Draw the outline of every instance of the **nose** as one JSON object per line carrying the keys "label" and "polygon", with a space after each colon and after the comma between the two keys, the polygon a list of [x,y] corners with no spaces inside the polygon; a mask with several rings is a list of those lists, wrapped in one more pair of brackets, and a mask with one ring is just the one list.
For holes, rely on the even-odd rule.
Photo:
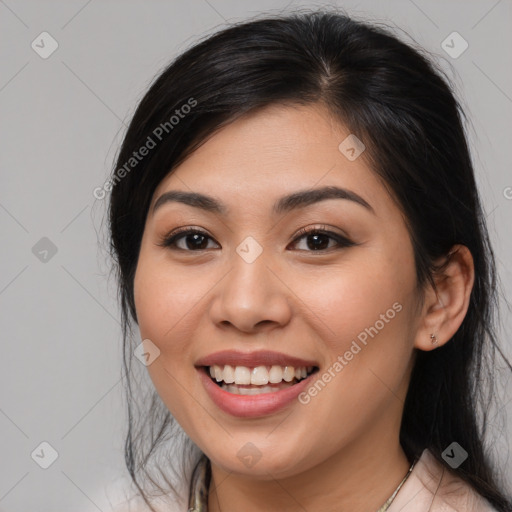
{"label": "nose", "polygon": [[224,330],[230,326],[246,333],[254,333],[271,330],[286,325],[291,319],[291,299],[292,293],[285,277],[271,261],[264,255],[265,251],[252,262],[245,261],[236,251],[231,259],[231,270],[215,288],[216,294],[212,304],[210,312],[213,322]]}

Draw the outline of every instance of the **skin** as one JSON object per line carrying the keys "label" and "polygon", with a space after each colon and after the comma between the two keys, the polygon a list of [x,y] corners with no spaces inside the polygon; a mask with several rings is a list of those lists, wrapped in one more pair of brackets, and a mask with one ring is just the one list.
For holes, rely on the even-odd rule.
{"label": "skin", "polygon": [[[350,162],[337,147],[351,133],[331,116],[323,106],[273,106],[243,117],[217,132],[160,183],[154,195],[146,222],[134,284],[136,307],[142,339],[149,339],[160,349],[160,356],[147,368],[158,394],[188,435],[212,461],[212,478],[209,495],[209,511],[362,511],[377,510],[396,489],[410,465],[399,443],[400,420],[416,350],[432,350],[449,341],[465,317],[474,276],[472,257],[466,247],[458,246],[443,276],[437,278],[437,294],[430,286],[418,292],[411,241],[401,211],[361,156]],[[374,324],[396,302],[403,307],[306,406],[295,401],[275,414],[250,419],[234,417],[223,412],[211,401],[193,365],[200,357],[229,348],[248,352],[266,349],[318,361],[320,374],[349,349],[357,335]],[[353,201],[331,198],[276,217],[271,210],[275,200],[294,191],[329,185],[339,186],[357,193],[372,206],[374,213]],[[227,206],[228,214],[211,213],[177,202],[164,204],[152,214],[155,199],[168,190],[194,191],[213,196]],[[203,250],[194,249],[192,237],[177,242],[182,251],[158,245],[170,231],[187,225],[207,232]],[[295,238],[299,228],[323,226],[354,241],[354,247],[337,247],[336,240],[323,237],[322,249],[312,248],[311,235]],[[264,251],[249,265],[235,250],[247,236],[252,236]],[[262,458],[248,468],[236,455],[248,441],[257,447]],[[437,344],[431,344],[430,333],[437,335]]]}

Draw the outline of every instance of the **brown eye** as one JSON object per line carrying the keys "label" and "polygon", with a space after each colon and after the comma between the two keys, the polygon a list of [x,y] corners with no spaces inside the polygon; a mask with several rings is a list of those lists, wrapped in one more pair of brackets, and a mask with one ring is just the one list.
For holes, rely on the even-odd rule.
{"label": "brown eye", "polygon": [[[203,231],[195,229],[184,228],[173,232],[163,238],[163,240],[157,245],[174,249],[194,252],[207,249],[208,239],[213,240]],[[178,245],[184,239],[184,243],[182,246]]]}
{"label": "brown eye", "polygon": [[331,240],[335,242],[334,247],[340,248],[354,246],[356,244],[343,236],[328,230],[316,228],[303,228],[298,234],[294,241],[295,245],[297,240],[304,238],[306,239],[306,251],[311,252],[325,252],[326,249],[333,248],[328,246]]}
{"label": "brown eye", "polygon": [[[293,245],[296,245],[298,240],[306,239],[306,249],[300,249],[309,252],[326,252],[326,250],[334,248],[344,248],[357,245],[345,237],[334,232],[328,230],[316,228],[302,228],[294,240]],[[180,228],[163,237],[158,245],[169,248],[173,250],[179,250],[189,252],[196,252],[208,249],[208,241],[213,239],[206,232],[196,229],[184,228]],[[328,246],[333,241],[334,245]]]}

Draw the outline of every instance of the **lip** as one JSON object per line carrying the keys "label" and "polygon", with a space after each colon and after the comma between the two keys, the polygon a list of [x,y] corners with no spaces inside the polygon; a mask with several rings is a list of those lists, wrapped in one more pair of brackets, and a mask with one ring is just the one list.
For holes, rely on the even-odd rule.
{"label": "lip", "polygon": [[287,388],[278,391],[256,395],[237,395],[224,390],[214,382],[208,374],[205,367],[197,368],[201,381],[212,401],[222,410],[230,415],[242,418],[251,418],[269,415],[277,412],[284,408],[295,400],[304,389],[310,385],[311,379],[317,372],[313,373],[299,382]]}
{"label": "lip", "polygon": [[318,362],[310,360],[301,359],[296,357],[277,352],[265,350],[256,351],[248,353],[240,351],[226,350],[211,354],[196,361],[195,367],[217,365],[221,366],[225,365],[253,367],[262,366],[271,366],[273,365],[298,367],[319,366]]}

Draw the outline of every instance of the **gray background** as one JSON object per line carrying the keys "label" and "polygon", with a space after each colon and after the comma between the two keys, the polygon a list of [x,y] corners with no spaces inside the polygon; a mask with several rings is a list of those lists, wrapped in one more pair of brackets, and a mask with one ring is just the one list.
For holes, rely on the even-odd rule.
{"label": "gray background", "polygon": [[[0,310],[2,343],[0,401],[0,512],[51,511],[109,511],[121,500],[126,478],[122,456],[125,422],[121,374],[121,340],[115,291],[104,250],[104,214],[107,201],[94,199],[93,189],[104,184],[124,130],[136,105],[155,74],[197,38],[233,22],[265,11],[274,12],[299,6],[330,5],[311,2],[210,0],[166,1],[0,1],[1,73],[0,84],[1,151],[0,224],[2,231],[0,289]],[[353,15],[397,24],[420,44],[437,55],[454,80],[472,122],[470,135],[479,183],[497,256],[504,294],[510,299],[512,287],[510,225],[512,214],[512,182],[510,150],[512,130],[512,4],[511,0],[449,1],[404,0],[383,1],[338,2]],[[503,379],[502,393],[509,421],[493,420],[495,450],[505,474],[512,475],[508,441],[512,435],[510,385]],[[457,58],[450,57],[440,45],[455,30],[470,44],[467,50]],[[58,49],[44,60],[30,45],[45,30],[58,42]],[[505,352],[511,357],[511,311],[502,309]],[[35,463],[49,460],[50,450],[39,445],[46,440],[59,456],[47,470]]]}

